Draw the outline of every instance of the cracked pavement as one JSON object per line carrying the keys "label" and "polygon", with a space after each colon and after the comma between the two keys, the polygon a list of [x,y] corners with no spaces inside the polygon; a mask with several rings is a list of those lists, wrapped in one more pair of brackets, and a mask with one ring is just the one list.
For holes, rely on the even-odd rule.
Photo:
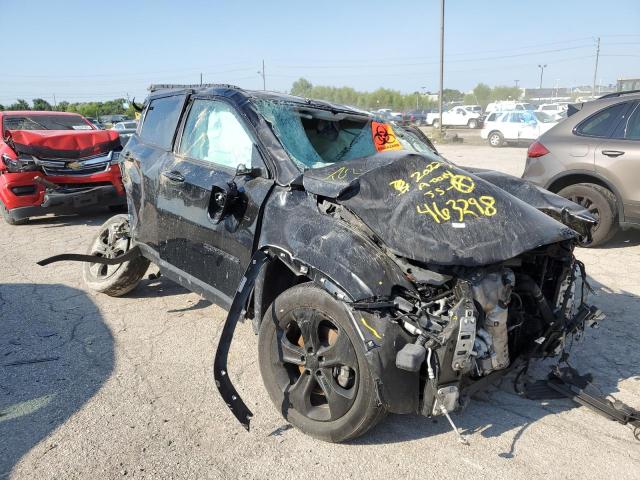
{"label": "cracked pavement", "polygon": [[[470,447],[458,444],[445,419],[390,415],[374,431],[348,444],[336,445],[313,440],[288,425],[272,405],[262,385],[257,362],[257,340],[248,321],[238,327],[230,355],[229,374],[255,416],[249,434],[238,424],[217,393],[212,376],[213,354],[226,312],[165,279],[145,279],[137,289],[120,299],[87,292],[82,283],[80,263],[65,262],[39,268],[34,262],[56,253],[85,251],[97,227],[110,216],[106,212],[89,215],[37,219],[24,226],[12,227],[0,222],[0,251],[4,254],[0,278],[0,478],[30,479],[119,478],[296,478],[321,474],[338,478],[388,477],[489,478],[598,478],[637,479],[640,471],[640,442],[635,441],[630,430],[563,399],[536,403],[516,396],[509,378],[474,400],[465,411],[452,417],[468,436]],[[638,312],[640,305],[640,232],[623,232],[606,248],[577,251],[599,296],[593,301],[608,315],[603,325],[573,347],[571,362],[581,373],[591,372],[602,391],[640,409],[640,362]],[[443,155],[458,164],[497,169],[520,176],[526,149],[441,145]]]}

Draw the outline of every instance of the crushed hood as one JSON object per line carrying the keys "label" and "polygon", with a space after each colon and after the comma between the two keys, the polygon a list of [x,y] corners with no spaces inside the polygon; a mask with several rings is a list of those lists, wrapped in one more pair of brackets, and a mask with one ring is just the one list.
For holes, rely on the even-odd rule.
{"label": "crushed hood", "polygon": [[118,133],[110,130],[83,130],[79,131],[69,130],[9,130],[6,142],[19,154],[31,155],[41,158],[55,158],[76,159],[96,155],[114,150],[120,150],[121,146]]}
{"label": "crushed hood", "polygon": [[578,237],[577,231],[549,216],[565,220],[575,228],[592,224],[596,221],[580,206],[518,178],[490,171],[464,170],[439,157],[398,151],[394,151],[320,168],[308,170],[303,174],[303,186],[308,192],[335,200],[355,213],[395,254],[429,264],[472,266],[479,266],[503,261],[540,246]]}

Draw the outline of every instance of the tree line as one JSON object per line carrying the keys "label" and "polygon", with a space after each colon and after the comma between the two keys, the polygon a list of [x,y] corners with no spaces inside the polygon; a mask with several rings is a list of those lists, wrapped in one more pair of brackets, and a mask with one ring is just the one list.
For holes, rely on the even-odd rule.
{"label": "tree line", "polygon": [[122,98],[100,102],[75,102],[61,101],[54,105],[41,98],[34,98],[30,104],[24,99],[18,99],[12,104],[5,106],[0,103],[0,110],[26,110],[49,111],[55,111],[77,113],[87,117],[91,117],[96,118],[103,115],[112,115],[123,114],[133,118],[134,112],[132,105],[128,103],[126,99]]}
{"label": "tree line", "polygon": [[[437,108],[437,102],[421,92],[406,93],[386,88],[380,88],[371,92],[359,91],[350,87],[339,87],[314,85],[303,77],[293,82],[290,94],[350,105],[367,110],[374,110],[380,108],[389,108],[399,111],[420,110]],[[132,105],[122,98],[101,102],[74,102],[62,101],[52,106],[47,100],[40,98],[34,98],[30,104],[24,99],[17,99],[15,103],[6,106],[0,105],[0,110],[36,110],[69,112],[78,113],[86,117],[92,117],[96,118],[102,115],[126,114],[133,119],[134,111]],[[521,97],[521,90],[516,87],[500,86],[492,87],[480,82],[472,91],[466,94],[456,89],[443,89],[443,102],[447,104],[454,102],[462,102],[466,104],[477,104],[485,108],[490,102],[509,99],[516,100]]]}
{"label": "tree line", "polygon": [[[293,83],[290,94],[350,105],[369,110],[374,110],[378,108],[390,108],[394,110],[403,111],[418,109],[437,108],[437,102],[418,92],[404,94],[399,91],[385,88],[380,88],[371,92],[358,91],[350,87],[338,87],[314,85],[303,77]],[[480,82],[472,91],[466,94],[456,89],[443,89],[443,102],[447,104],[453,102],[462,102],[466,104],[480,105],[484,108],[491,102],[501,100],[518,100],[521,96],[521,90],[516,87],[500,86],[492,87]]]}

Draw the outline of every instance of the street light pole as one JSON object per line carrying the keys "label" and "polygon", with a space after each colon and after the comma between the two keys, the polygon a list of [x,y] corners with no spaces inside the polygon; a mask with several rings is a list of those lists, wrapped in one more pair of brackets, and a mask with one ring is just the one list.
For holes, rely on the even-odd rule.
{"label": "street light pole", "polygon": [[542,83],[544,70],[547,66],[547,64],[541,65],[539,63],[538,67],[540,68],[540,78],[539,89],[542,89]]}
{"label": "street light pole", "polygon": [[440,80],[439,91],[439,132],[440,138],[442,138],[443,126],[443,97],[444,67],[444,30],[445,8],[445,0],[441,0],[441,12],[440,35],[440,75],[439,82]]}

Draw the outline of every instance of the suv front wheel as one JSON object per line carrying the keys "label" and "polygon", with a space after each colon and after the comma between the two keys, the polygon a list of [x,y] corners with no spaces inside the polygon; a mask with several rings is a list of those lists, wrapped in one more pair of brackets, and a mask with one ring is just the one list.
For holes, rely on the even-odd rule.
{"label": "suv front wheel", "polygon": [[582,183],[566,187],[559,191],[558,194],[584,207],[596,218],[598,223],[592,228],[592,242],[589,244],[582,244],[583,247],[594,247],[602,245],[612,238],[616,233],[618,229],[617,214],[617,203],[615,195],[609,190],[597,184]]}
{"label": "suv front wheel", "polygon": [[275,406],[288,421],[305,433],[319,439],[332,442],[346,441],[361,435],[374,426],[385,414],[385,408],[378,404],[375,386],[361,342],[343,304],[312,283],[306,283],[288,289],[277,297],[264,316],[259,333],[259,364],[264,384]]}

